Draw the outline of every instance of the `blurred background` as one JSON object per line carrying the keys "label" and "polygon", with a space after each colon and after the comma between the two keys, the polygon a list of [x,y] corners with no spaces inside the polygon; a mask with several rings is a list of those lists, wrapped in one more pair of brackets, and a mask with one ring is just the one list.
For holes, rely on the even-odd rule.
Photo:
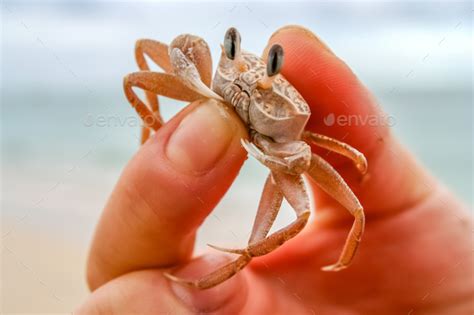
{"label": "blurred background", "polygon": [[[211,47],[215,64],[219,55],[219,46],[228,27],[236,26],[242,34],[244,49],[260,54],[272,32],[285,24],[300,24],[315,31],[354,71],[373,92],[390,117],[395,132],[426,166],[468,204],[472,206],[472,110],[472,7],[470,2],[374,2],[322,2],[204,3],[98,2],[94,1],[34,2],[1,1],[1,176],[2,182],[1,312],[6,313],[40,313],[69,312],[87,296],[84,273],[88,245],[102,208],[123,168],[137,149],[140,123],[124,96],[122,89],[122,76],[137,69],[133,55],[134,42],[139,38],[152,38],[168,43],[178,34],[191,33],[204,37]],[[198,252],[208,243],[244,244],[249,234],[267,170],[250,158],[229,192],[206,222],[198,238]],[[185,105],[166,99],[161,102],[164,115],[168,119]],[[293,213],[285,207],[277,222],[277,227],[289,221]]]}

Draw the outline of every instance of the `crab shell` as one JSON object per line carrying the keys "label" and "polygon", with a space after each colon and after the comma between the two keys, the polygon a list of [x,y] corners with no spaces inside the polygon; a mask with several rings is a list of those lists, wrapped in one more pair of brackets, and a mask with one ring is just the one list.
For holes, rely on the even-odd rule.
{"label": "crab shell", "polygon": [[[315,145],[350,158],[363,175],[367,170],[367,162],[363,154],[347,144],[326,136],[304,130],[310,114],[309,106],[291,84],[280,74],[274,75],[281,67],[281,53],[270,50],[268,73],[273,75],[267,78],[267,67],[263,60],[254,55],[240,50],[240,41],[236,29],[230,29],[232,49],[222,53],[211,90],[209,86],[212,80],[211,54],[208,45],[200,38],[189,34],[178,36],[169,47],[157,41],[143,40],[137,42],[136,57],[141,71],[127,75],[124,79],[124,90],[127,98],[145,123],[142,134],[142,144],[150,137],[149,129],[157,131],[162,125],[156,94],[186,101],[194,101],[205,99],[225,106],[224,102],[232,105],[249,130],[250,139],[240,139],[244,149],[264,165],[270,169],[263,191],[253,228],[247,247],[243,249],[229,249],[213,246],[217,250],[240,255],[237,259],[196,280],[187,280],[165,273],[168,279],[194,288],[203,289],[211,288],[228,279],[244,268],[253,257],[262,256],[271,252],[296,235],[305,227],[310,215],[310,198],[302,175],[309,176],[327,193],[348,210],[354,217],[354,222],[338,261],[334,264],[321,268],[326,271],[338,271],[347,267],[352,261],[359,245],[365,226],[364,210],[358,199],[335,169],[320,156],[312,152],[310,145]],[[268,235],[279,210],[284,197],[298,216],[293,223]],[[145,51],[163,69],[167,72],[161,73],[150,71],[144,55]],[[147,91],[148,106],[135,93],[132,87],[138,87]]]}
{"label": "crab shell", "polygon": [[[253,54],[243,51],[239,57],[240,65],[234,60],[229,60],[223,51],[214,77],[212,89],[235,107],[236,111],[249,128],[278,142],[283,143],[300,139],[311,113],[308,105],[299,93],[280,73],[273,78],[270,88],[262,88],[256,83],[266,77],[266,63],[260,58]],[[245,71],[238,71],[237,66],[241,67]]]}

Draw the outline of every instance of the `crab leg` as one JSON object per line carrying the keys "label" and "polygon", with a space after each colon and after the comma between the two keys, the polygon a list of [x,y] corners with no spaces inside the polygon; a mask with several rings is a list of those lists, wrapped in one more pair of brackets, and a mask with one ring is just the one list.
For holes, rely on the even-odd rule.
{"label": "crab leg", "polygon": [[156,131],[161,127],[162,123],[138,96],[133,90],[132,87],[137,87],[153,93],[175,99],[190,102],[202,98],[200,94],[192,90],[183,83],[182,80],[171,74],[162,73],[147,71],[141,71],[139,72],[131,73],[124,78],[124,89],[126,96],[130,103],[135,109],[143,121],[145,126]]}
{"label": "crab leg", "polygon": [[[278,188],[275,183],[271,173],[267,177],[264,187],[258,209],[253,226],[250,238],[247,245],[251,245],[265,238],[266,237],[278,214],[283,200],[283,195]],[[220,247],[209,244],[207,245],[217,250],[239,254],[245,254],[243,250],[238,249],[234,250]]]}
{"label": "crab leg", "polygon": [[249,245],[261,240],[266,237],[277,216],[280,209],[283,198],[282,194],[274,182],[271,174],[269,174],[266,180],[262,194],[254,224],[252,230],[251,235],[248,242]]}
{"label": "crab leg", "polygon": [[[135,49],[135,59],[140,70],[149,71],[150,69],[145,57],[146,55],[161,68],[167,73],[172,73],[172,67],[169,58],[167,45],[158,41],[147,39],[141,39],[136,42]],[[163,120],[159,112],[159,101],[157,95],[146,90],[145,93],[149,107],[158,120],[163,124]],[[142,126],[141,145],[149,138],[150,130],[148,127]]]}
{"label": "crab leg", "polygon": [[325,271],[337,271],[345,268],[351,263],[359,245],[364,230],[365,218],[363,208],[357,198],[349,187],[342,178],[331,165],[319,156],[313,153],[311,161],[311,166],[307,173],[322,189],[336,200],[348,210],[353,215],[355,219],[346,241],[338,262],[332,265],[321,268]]}
{"label": "crab leg", "polygon": [[149,66],[145,58],[145,54],[147,56],[161,68],[167,73],[172,73],[173,69],[171,65],[168,53],[168,45],[155,40],[147,39],[141,39],[136,41],[135,48],[135,56],[138,66],[142,70],[150,70]]}
{"label": "crab leg", "polygon": [[163,275],[170,280],[187,286],[199,289],[206,289],[211,288],[221,283],[230,278],[234,275],[241,270],[250,262],[251,258],[247,256],[240,256],[240,257],[209,274],[199,279],[195,280],[186,280],[175,276],[165,272]]}
{"label": "crab leg", "polygon": [[[257,214],[249,241],[249,245],[257,242],[265,238],[269,231],[278,213],[282,202],[283,196],[273,181],[271,173],[267,178],[262,195]],[[243,268],[250,262],[251,258],[250,256],[244,254],[235,260],[223,266],[211,273],[197,280],[185,280],[169,274],[165,273],[166,277],[173,281],[181,283],[188,286],[204,289],[212,287],[230,278]],[[215,246],[208,245],[218,250],[229,251]]]}
{"label": "crab leg", "polygon": [[[140,144],[144,144],[148,139],[150,136],[151,131],[148,127],[142,126],[141,130],[140,143]],[[162,119],[160,118],[157,119],[160,121],[160,125],[162,125]]]}
{"label": "crab leg", "polygon": [[280,246],[285,242],[298,234],[303,229],[307,222],[310,214],[310,206],[309,197],[305,187],[304,181],[301,175],[292,175],[281,172],[272,171],[272,177],[285,198],[294,210],[296,213],[297,217],[295,221],[289,225],[275,232],[264,239],[251,243],[245,250],[250,257],[261,256],[271,252]]}
{"label": "crab leg", "polygon": [[303,134],[303,138],[306,142],[310,142],[318,146],[328,150],[342,155],[352,160],[359,171],[363,174],[365,174],[367,170],[367,161],[364,155],[356,149],[346,143],[337,140],[333,138],[318,134],[305,131]]}
{"label": "crab leg", "polygon": [[295,221],[286,227],[279,230],[267,237],[251,242],[247,248],[243,249],[228,249],[217,247],[213,247],[219,250],[251,257],[261,256],[271,252],[296,235],[303,229],[307,222],[310,214],[310,208],[309,199],[302,176],[300,175],[294,175],[272,171],[272,177],[285,198],[296,212],[297,217]]}

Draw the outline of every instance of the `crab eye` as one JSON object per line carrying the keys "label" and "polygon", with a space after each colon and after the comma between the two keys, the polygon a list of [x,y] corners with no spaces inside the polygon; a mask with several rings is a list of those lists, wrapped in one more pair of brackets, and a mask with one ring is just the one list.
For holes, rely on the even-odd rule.
{"label": "crab eye", "polygon": [[234,60],[237,54],[238,54],[240,50],[240,46],[241,38],[239,33],[236,29],[232,27],[226,32],[224,40],[224,48],[227,58]]}
{"label": "crab eye", "polygon": [[271,77],[279,73],[283,64],[284,56],[283,49],[280,45],[276,44],[271,47],[271,48],[268,55],[267,68],[267,73],[268,77]]}

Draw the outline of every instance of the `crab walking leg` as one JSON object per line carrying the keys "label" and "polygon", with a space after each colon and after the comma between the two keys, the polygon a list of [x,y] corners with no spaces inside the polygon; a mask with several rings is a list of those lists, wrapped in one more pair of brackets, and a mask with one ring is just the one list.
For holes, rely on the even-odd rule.
{"label": "crab walking leg", "polygon": [[295,221],[289,225],[275,232],[264,239],[260,240],[249,245],[246,251],[250,257],[261,256],[271,252],[296,235],[303,229],[307,222],[310,214],[310,205],[309,198],[302,175],[293,175],[281,172],[272,171],[272,177],[285,198],[296,213],[297,217]]}
{"label": "crab walking leg", "polygon": [[137,87],[153,93],[175,99],[190,102],[204,97],[195,92],[188,87],[178,78],[170,74],[147,71],[141,71],[139,72],[131,73],[124,78],[124,90],[127,98],[130,103],[135,109],[143,121],[145,126],[154,130],[158,130],[162,124],[141,99],[137,95],[132,88]]}
{"label": "crab walking leg", "polygon": [[155,40],[147,39],[141,39],[136,41],[135,48],[135,55],[136,61],[140,70],[150,70],[149,66],[145,58],[145,54],[162,69],[167,73],[172,73],[173,69],[169,58],[168,51],[168,45]]}
{"label": "crab walking leg", "polygon": [[[168,53],[168,46],[165,44],[158,41],[147,39],[141,39],[136,42],[135,49],[135,59],[140,70],[148,71],[150,69],[145,57],[146,55],[161,68],[168,73],[173,72]],[[157,95],[146,90],[145,93],[149,107],[153,113],[162,125],[163,121],[159,111],[159,101]],[[147,140],[150,134],[150,129],[145,126],[142,127],[141,141],[141,145]]]}
{"label": "crab walking leg", "polygon": [[[266,237],[278,214],[283,200],[283,195],[275,184],[271,172],[267,178],[264,187],[258,209],[253,226],[250,238],[249,237],[248,245],[258,242]],[[207,245],[217,250],[239,254],[245,254],[245,250],[237,249],[236,250],[219,247],[214,245],[209,244]]]}
{"label": "crab walking leg", "polygon": [[321,268],[325,271],[337,271],[346,268],[352,261],[359,245],[364,230],[365,218],[363,208],[357,198],[349,187],[342,178],[331,165],[318,155],[312,154],[311,166],[307,173],[322,189],[336,200],[348,210],[353,215],[355,219],[346,241],[338,262],[332,265]]}
{"label": "crab walking leg", "polygon": [[281,206],[283,199],[283,195],[275,184],[273,179],[271,173],[267,177],[264,187],[252,230],[251,235],[248,242],[249,245],[261,240],[266,237],[277,216]]}
{"label": "crab walking leg", "polygon": [[356,149],[346,143],[337,140],[333,138],[318,134],[305,131],[303,134],[303,138],[306,142],[310,142],[318,146],[328,150],[342,155],[352,160],[359,171],[363,174],[365,174],[367,170],[367,161],[364,155]]}
{"label": "crab walking leg", "polygon": [[190,287],[201,289],[208,289],[213,287],[221,283],[230,278],[245,267],[250,261],[252,257],[244,256],[240,256],[240,257],[209,274],[199,279],[195,280],[186,280],[165,272],[164,276],[170,280],[184,285]]}
{"label": "crab walking leg", "polygon": [[271,252],[296,235],[303,229],[307,222],[310,214],[310,206],[309,199],[302,175],[293,175],[282,172],[272,171],[272,177],[285,198],[292,207],[297,215],[296,221],[265,238],[256,240],[250,243],[246,249],[228,249],[217,247],[213,247],[219,250],[251,257],[261,256]]}
{"label": "crab walking leg", "polygon": [[[141,130],[140,143],[140,144],[144,144],[148,139],[151,133],[151,129],[145,126],[142,126]],[[161,124],[161,119],[160,122]]]}
{"label": "crab walking leg", "polygon": [[[270,173],[266,181],[263,191],[257,214],[250,238],[249,245],[265,238],[269,231],[278,213],[282,202],[283,196],[274,182]],[[230,278],[243,268],[250,262],[251,258],[250,256],[244,253],[239,258],[223,266],[211,273],[197,280],[185,280],[166,273],[165,276],[171,280],[185,285],[202,289],[206,289],[214,286]],[[208,245],[218,250],[227,251],[231,251],[214,246]]]}

